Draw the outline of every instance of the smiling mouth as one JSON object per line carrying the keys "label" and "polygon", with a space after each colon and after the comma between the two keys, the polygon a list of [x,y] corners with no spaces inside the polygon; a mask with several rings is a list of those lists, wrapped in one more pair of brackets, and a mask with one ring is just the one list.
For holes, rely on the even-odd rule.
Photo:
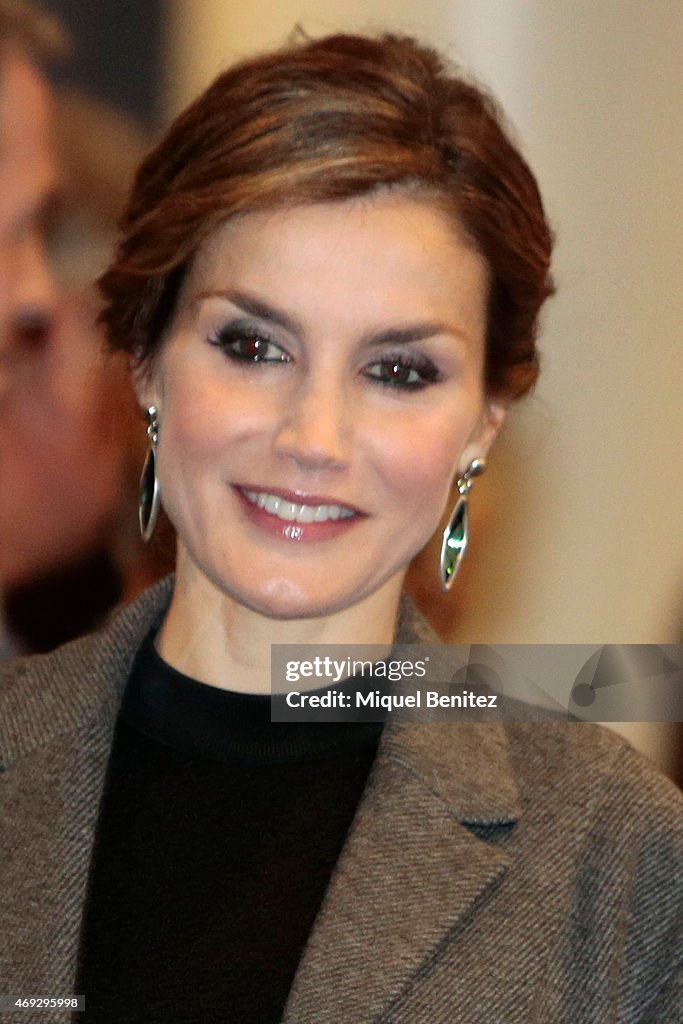
{"label": "smiling mouth", "polygon": [[256,491],[239,487],[240,491],[251,504],[286,522],[309,523],[321,523],[352,518],[359,513],[348,507],[336,504],[319,504],[291,501],[273,493],[262,491]]}

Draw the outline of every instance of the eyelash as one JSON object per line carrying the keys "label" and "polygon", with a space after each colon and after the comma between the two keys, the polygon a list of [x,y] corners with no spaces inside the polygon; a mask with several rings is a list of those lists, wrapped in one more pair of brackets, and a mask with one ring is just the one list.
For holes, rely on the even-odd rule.
{"label": "eyelash", "polygon": [[[412,391],[420,390],[440,380],[441,375],[437,367],[430,358],[420,354],[392,353],[383,353],[382,358],[368,365],[365,371],[366,377],[380,386],[395,390]],[[215,331],[208,339],[210,344],[221,349],[227,357],[238,363],[253,365],[260,363],[280,364],[291,362],[291,358],[279,344],[262,331],[232,326],[226,326]],[[251,350],[246,352],[240,351],[238,346],[246,342],[251,345]],[[275,357],[267,355],[270,348],[277,350],[281,354]],[[379,367],[380,373],[368,372]],[[418,374],[418,379],[410,379],[413,374]]]}
{"label": "eyelash", "polygon": [[[382,377],[369,373],[365,373],[369,378],[377,382],[380,386],[400,390],[420,390],[439,381],[441,376],[437,367],[430,358],[416,353],[399,353],[395,354],[385,353],[381,359],[369,367],[380,367],[384,374],[407,374],[407,379],[391,379],[387,376]],[[418,380],[409,380],[411,374],[418,374]]]}
{"label": "eyelash", "polygon": [[[291,361],[281,347],[264,333],[256,330],[230,326],[226,326],[215,331],[209,338],[209,343],[221,349],[228,357],[237,362],[248,364],[263,363],[285,363]],[[252,343],[254,351],[245,353],[240,352],[237,347],[242,342]],[[275,358],[265,356],[269,346],[276,349],[282,354]]]}

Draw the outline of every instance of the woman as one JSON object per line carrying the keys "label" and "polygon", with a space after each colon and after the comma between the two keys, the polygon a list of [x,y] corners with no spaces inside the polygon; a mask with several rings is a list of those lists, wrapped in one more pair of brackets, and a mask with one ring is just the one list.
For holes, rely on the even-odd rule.
{"label": "woman", "polygon": [[8,670],[3,680],[3,799],[2,978],[7,993],[86,994],[86,1019],[322,1022],[647,1021],[680,1019],[681,803],[676,793],[621,740],[591,728],[526,723],[446,726],[270,723],[269,699],[271,643],[390,643],[425,638],[425,627],[400,593],[407,565],[434,532],[455,483],[454,512],[435,582],[450,585],[466,533],[465,498],[512,401],[537,377],[535,334],[539,309],[550,291],[550,236],[533,176],[506,136],[492,103],[410,39],[336,36],[247,62],[227,72],[178,120],[138,174],[115,263],[102,280],[110,341],[133,355],[137,395],[149,418],[150,454],[144,476],[140,525],[151,533],[159,495],[178,533],[177,574],[130,606],[106,632]]}

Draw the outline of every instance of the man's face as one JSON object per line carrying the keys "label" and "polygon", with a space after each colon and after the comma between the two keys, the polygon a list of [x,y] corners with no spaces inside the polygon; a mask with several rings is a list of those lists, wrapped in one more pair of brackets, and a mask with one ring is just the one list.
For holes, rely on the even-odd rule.
{"label": "man's face", "polygon": [[29,59],[17,52],[10,52],[0,57],[0,402],[21,379],[25,361],[31,358],[31,349],[40,339],[52,315],[55,298],[53,282],[45,262],[43,231],[46,213],[50,205],[56,185],[56,171],[50,140],[51,119],[50,100],[47,86],[39,72]]}
{"label": "man's face", "polygon": [[57,293],[46,263],[44,230],[57,183],[57,172],[51,148],[52,110],[47,83],[27,58],[15,53],[0,56],[0,591],[31,582],[82,557],[109,531],[120,500],[125,449],[113,423],[123,403],[131,399],[127,378],[121,379],[120,369],[102,360],[93,304],[84,290]]}

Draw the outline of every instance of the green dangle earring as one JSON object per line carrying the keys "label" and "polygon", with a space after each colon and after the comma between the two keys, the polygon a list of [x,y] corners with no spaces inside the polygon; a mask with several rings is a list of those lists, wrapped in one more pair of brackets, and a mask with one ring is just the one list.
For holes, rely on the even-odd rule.
{"label": "green dangle earring", "polygon": [[158,412],[155,406],[150,406],[147,410],[149,446],[140,481],[139,506],[139,518],[140,532],[143,540],[146,544],[151,538],[157,522],[160,508],[160,494],[156,468],[156,461],[159,430]]}
{"label": "green dangle earring", "polygon": [[440,584],[443,592],[448,592],[452,587],[469,542],[469,529],[468,496],[472,486],[473,479],[484,472],[486,464],[484,459],[473,459],[456,483],[459,494],[453,512],[443,533],[440,557]]}

